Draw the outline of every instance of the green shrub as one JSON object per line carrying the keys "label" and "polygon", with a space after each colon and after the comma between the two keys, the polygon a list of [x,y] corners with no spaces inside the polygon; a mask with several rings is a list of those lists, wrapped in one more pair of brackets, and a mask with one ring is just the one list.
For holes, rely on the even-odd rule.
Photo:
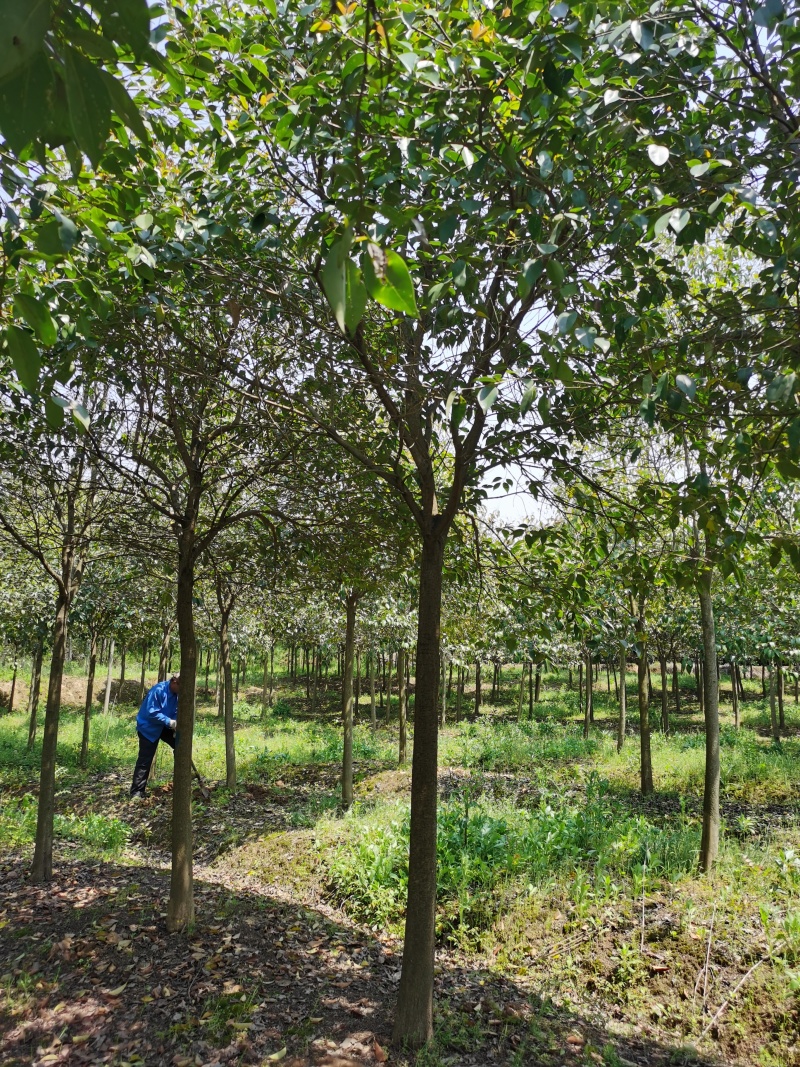
{"label": "green shrub", "polygon": [[[63,840],[75,841],[101,852],[118,852],[127,842],[132,830],[127,824],[116,818],[92,813],[81,815],[54,815],[54,836]],[[31,843],[35,837],[37,814],[37,799],[29,793],[22,797],[0,804],[0,842],[7,846],[15,847]]]}

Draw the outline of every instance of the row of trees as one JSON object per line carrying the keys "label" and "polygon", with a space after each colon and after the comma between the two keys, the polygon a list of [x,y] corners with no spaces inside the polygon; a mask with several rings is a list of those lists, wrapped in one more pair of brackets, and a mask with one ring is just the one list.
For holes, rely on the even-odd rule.
{"label": "row of trees", "polygon": [[[604,632],[634,648],[643,694],[656,588],[688,589],[699,617],[707,757],[702,867],[713,864],[719,827],[716,580],[730,580],[766,539],[774,556],[799,561],[791,490],[800,449],[796,399],[797,188],[796,21],[781,3],[545,4],[535,0],[494,7],[345,4],[332,12],[198,1],[169,11],[140,0],[57,5],[16,1],[12,45],[0,49],[0,167],[6,195],[1,231],[5,384],[1,524],[7,539],[53,582],[55,605],[33,875],[50,878],[57,730],[69,619],[108,529],[107,552],[145,560],[146,583],[172,585],[183,682],[175,772],[170,928],[192,921],[191,751],[198,658],[198,577],[213,571],[219,616],[231,618],[245,591],[295,563],[344,592],[346,627],[343,706],[346,765],[352,729],[352,659],[358,604],[399,570],[416,571],[415,704],[408,916],[395,1036],[419,1044],[432,1034],[438,737],[443,591],[469,559],[470,535],[490,472],[512,464],[567,525],[592,549],[565,568],[551,566],[563,531],[535,530],[507,570],[527,575],[542,623],[527,640],[555,639],[564,585],[576,591],[574,618],[592,618],[593,575],[607,575],[609,626],[577,625],[565,638],[588,648]],[[641,478],[613,474],[634,469],[651,434],[659,453]],[[646,715],[641,718],[643,788],[651,788]]]}

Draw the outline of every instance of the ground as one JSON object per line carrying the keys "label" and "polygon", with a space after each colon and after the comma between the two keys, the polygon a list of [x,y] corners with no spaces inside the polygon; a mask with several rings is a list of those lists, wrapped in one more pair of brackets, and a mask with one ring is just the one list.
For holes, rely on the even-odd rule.
{"label": "ground", "polygon": [[255,688],[237,703],[238,789],[223,789],[223,737],[211,703],[200,706],[195,760],[212,784],[210,800],[196,794],[196,923],[188,933],[168,936],[164,922],[168,894],[170,794],[166,753],[146,803],[135,806],[126,796],[135,750],[131,705],[92,719],[92,763],[85,773],[75,766],[81,714],[68,706],[62,721],[54,882],[36,887],[27,880],[35,815],[37,748],[27,754],[25,715],[0,717],[0,1062],[4,1064],[343,1064],[606,1064],[755,1064],[770,1067],[800,1063],[796,962],[800,957],[797,711],[787,702],[787,740],[777,747],[766,736],[767,710],[754,679],[739,733],[723,730],[723,790],[726,825],[718,870],[708,879],[695,873],[703,748],[689,677],[671,737],[653,736],[657,794],[643,799],[636,788],[638,736],[631,735],[619,756],[613,743],[615,700],[598,682],[596,723],[586,743],[577,724],[576,694],[551,675],[533,722],[518,722],[515,673],[506,670],[506,686],[478,719],[445,727],[442,746],[436,1038],[417,1056],[390,1045],[391,1015],[399,978],[409,771],[396,765],[396,736],[390,723],[371,732],[364,699],[356,736],[356,806],[348,815],[339,812],[335,684],[312,716],[302,687],[283,678],[276,707],[262,718]]}

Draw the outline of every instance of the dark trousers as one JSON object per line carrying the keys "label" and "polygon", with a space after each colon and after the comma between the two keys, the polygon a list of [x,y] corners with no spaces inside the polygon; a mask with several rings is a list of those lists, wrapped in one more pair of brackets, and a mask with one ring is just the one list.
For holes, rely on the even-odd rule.
{"label": "dark trousers", "polygon": [[144,796],[149,773],[160,739],[175,750],[175,732],[167,727],[164,727],[159,738],[154,741],[149,740],[137,731],[139,742],[139,752],[133,775],[133,779],[130,791],[131,795],[138,794]]}

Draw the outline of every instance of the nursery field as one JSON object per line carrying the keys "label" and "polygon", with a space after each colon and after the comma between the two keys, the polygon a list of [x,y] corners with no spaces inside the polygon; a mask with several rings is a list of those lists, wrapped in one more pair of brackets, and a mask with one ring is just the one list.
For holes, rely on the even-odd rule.
{"label": "nursery field", "polygon": [[435,1038],[414,1059],[390,1045],[391,1012],[397,988],[407,876],[410,764],[397,766],[397,724],[379,711],[377,731],[370,728],[368,700],[362,696],[354,734],[355,804],[344,814],[340,808],[340,695],[332,680],[312,716],[305,691],[279,677],[274,706],[262,716],[256,676],[242,685],[234,715],[239,787],[227,791],[222,727],[213,698],[200,692],[193,757],[211,792],[194,800],[197,919],[187,933],[168,935],[165,922],[170,866],[171,753],[161,750],[148,799],[134,805],[127,794],[136,750],[133,704],[92,716],[89,768],[78,769],[83,709],[67,707],[58,739],[54,882],[32,886],[27,879],[35,830],[39,742],[28,752],[26,716],[16,713],[0,716],[0,1062],[7,1064],[168,1064],[371,1063],[561,1065],[729,1064],[774,1067],[800,1063],[800,1024],[796,994],[800,981],[800,710],[787,692],[785,739],[774,743],[760,679],[746,679],[740,729],[735,731],[722,675],[722,839],[719,860],[711,875],[697,875],[704,762],[702,725],[691,675],[683,675],[681,708],[663,736],[657,689],[651,706],[655,795],[641,796],[635,714],[621,754],[616,749],[617,700],[602,678],[594,687],[595,721],[585,740],[576,688],[568,689],[566,673],[546,675],[532,718],[518,713],[519,669],[506,667],[495,704],[441,730]]}

